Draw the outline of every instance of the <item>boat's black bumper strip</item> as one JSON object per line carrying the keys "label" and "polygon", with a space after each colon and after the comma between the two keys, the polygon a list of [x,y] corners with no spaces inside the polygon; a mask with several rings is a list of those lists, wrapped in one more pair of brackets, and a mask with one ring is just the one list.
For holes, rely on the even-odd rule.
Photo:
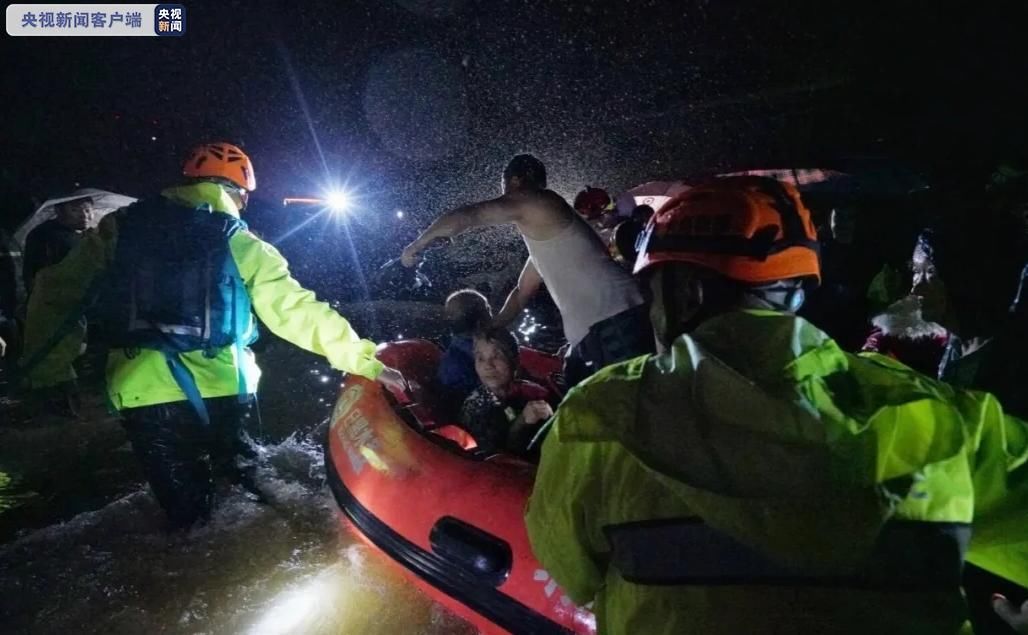
{"label": "boat's black bumper strip", "polygon": [[503,628],[515,634],[568,635],[572,632],[494,588],[485,585],[471,573],[422,548],[406,539],[376,517],[358,501],[342,482],[334,467],[326,435],[325,446],[325,466],[329,485],[336,501],[345,514],[361,533],[390,557],[441,591],[461,602]]}

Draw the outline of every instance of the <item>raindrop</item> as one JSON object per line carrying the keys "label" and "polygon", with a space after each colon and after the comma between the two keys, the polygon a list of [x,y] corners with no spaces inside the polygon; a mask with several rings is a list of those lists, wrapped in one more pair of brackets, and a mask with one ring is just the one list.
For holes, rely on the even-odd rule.
{"label": "raindrop", "polygon": [[396,0],[397,3],[405,9],[414,13],[428,17],[439,18],[446,17],[455,14],[464,4],[465,0]]}
{"label": "raindrop", "polygon": [[373,129],[387,149],[398,156],[408,156],[423,160],[437,160],[465,147],[468,136],[468,123],[470,112],[463,93],[462,77],[457,68],[449,65],[431,51],[412,49],[391,54],[371,69],[363,99],[364,110]]}

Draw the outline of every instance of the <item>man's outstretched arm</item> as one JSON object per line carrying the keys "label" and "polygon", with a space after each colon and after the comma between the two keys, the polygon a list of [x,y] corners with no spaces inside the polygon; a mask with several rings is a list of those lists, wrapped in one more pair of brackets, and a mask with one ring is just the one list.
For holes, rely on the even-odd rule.
{"label": "man's outstretched arm", "polygon": [[443,214],[438,218],[414,241],[405,248],[401,257],[402,263],[408,267],[413,266],[418,253],[436,239],[453,237],[473,228],[505,224],[519,221],[521,217],[521,207],[505,196],[490,200],[461,206]]}
{"label": "man's outstretched arm", "polygon": [[494,326],[501,327],[507,327],[525,307],[542,285],[543,281],[530,257],[526,262],[515,287],[508,296],[503,306],[492,322]]}

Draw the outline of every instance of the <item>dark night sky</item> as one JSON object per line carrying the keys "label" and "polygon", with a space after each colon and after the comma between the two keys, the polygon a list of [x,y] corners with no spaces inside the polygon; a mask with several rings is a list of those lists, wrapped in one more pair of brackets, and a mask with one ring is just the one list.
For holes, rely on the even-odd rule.
{"label": "dark night sky", "polygon": [[142,195],[175,181],[182,155],[198,140],[223,139],[239,142],[254,158],[262,198],[315,194],[330,180],[347,180],[361,190],[364,220],[391,217],[398,207],[409,211],[401,239],[450,204],[495,193],[502,163],[518,150],[534,151],[549,165],[554,188],[567,196],[586,183],[618,188],[691,170],[819,161],[850,153],[887,154],[939,174],[983,169],[1000,158],[1021,157],[1028,146],[1028,56],[1021,2],[961,4],[961,11],[939,10],[944,3],[706,2],[601,2],[469,0],[353,0],[346,2],[248,2],[188,3],[188,31],[184,38],[3,38],[5,108],[0,126],[5,226],[27,210],[29,196],[41,198],[71,189],[78,183]]}

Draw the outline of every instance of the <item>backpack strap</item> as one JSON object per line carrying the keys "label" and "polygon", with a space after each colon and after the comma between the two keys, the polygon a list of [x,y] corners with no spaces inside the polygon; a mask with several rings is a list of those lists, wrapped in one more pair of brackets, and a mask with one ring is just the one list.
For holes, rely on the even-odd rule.
{"label": "backpack strap", "polygon": [[[239,289],[233,288],[231,303],[231,317],[233,325],[235,354],[237,373],[237,390],[239,403],[248,403],[248,384],[245,371],[244,356],[247,343],[243,338],[250,324],[250,311],[242,311],[239,305],[239,293],[245,293],[245,286]],[[204,424],[210,426],[210,419],[206,404],[191,372],[182,362],[179,353],[163,350],[164,354],[173,377]],[[230,219],[224,230],[227,241],[238,231],[247,230],[247,224],[239,219]],[[229,271],[233,285],[242,284],[242,277],[229,251],[228,257]],[[197,210],[210,212],[209,205],[206,211],[200,205]]]}
{"label": "backpack strap", "polygon": [[[255,339],[244,340],[251,325],[251,311],[240,306],[240,294],[247,293],[243,279],[237,265],[229,250],[228,258],[229,272],[233,287],[231,306],[234,340],[235,356],[237,371],[237,395],[239,403],[244,404],[248,402],[249,394],[244,360],[246,346]],[[233,219],[226,229],[227,240],[231,240],[232,236],[239,231],[245,231],[249,228],[246,223],[240,219]]]}
{"label": "backpack strap", "polygon": [[[239,403],[243,404],[248,401],[247,379],[245,368],[245,344],[243,338],[243,334],[250,324],[250,314],[242,315],[243,311],[239,310],[238,292],[234,290],[232,297],[232,317],[234,325],[234,342],[238,384],[237,393]],[[233,286],[238,282],[233,278]],[[242,324],[245,319],[246,324]]]}
{"label": "backpack strap", "polygon": [[189,369],[185,366],[177,353],[163,351],[166,360],[170,371],[177,384],[182,390],[205,426],[210,426],[210,417],[205,403],[193,376]]}

